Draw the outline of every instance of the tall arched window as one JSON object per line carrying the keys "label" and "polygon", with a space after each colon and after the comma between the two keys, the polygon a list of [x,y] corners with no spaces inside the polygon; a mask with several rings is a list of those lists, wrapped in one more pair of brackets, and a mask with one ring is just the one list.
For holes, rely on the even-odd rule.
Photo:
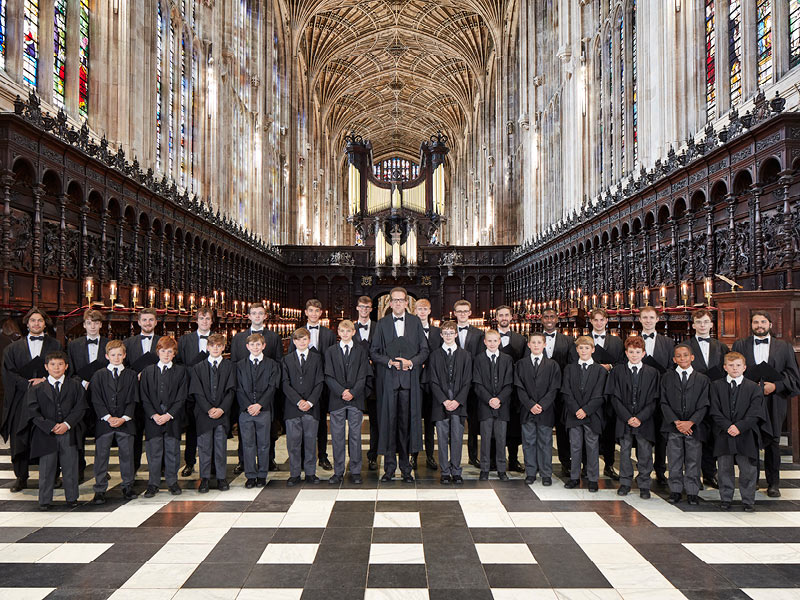
{"label": "tall arched window", "polygon": [[729,37],[728,44],[728,56],[730,91],[730,105],[734,106],[740,103],[742,99],[742,74],[741,51],[742,42],[741,37],[741,0],[730,0],[728,18],[728,33]]}
{"label": "tall arched window", "polygon": [[175,105],[175,98],[178,94],[177,83],[175,73],[175,52],[176,40],[174,23],[170,23],[169,46],[169,103],[168,126],[168,172],[170,177],[174,177],[174,123],[176,114]]}
{"label": "tall arched window", "polygon": [[38,0],[24,0],[24,29],[22,70],[23,78],[23,82],[32,87],[35,88],[37,84],[37,74],[39,55],[38,33],[39,17],[39,13]]}
{"label": "tall arched window", "polygon": [[789,62],[790,68],[800,64],[800,0],[789,0],[789,8],[788,12],[789,24]]}
{"label": "tall arched window", "polygon": [[598,50],[596,54],[595,68],[596,92],[597,132],[597,161],[598,183],[598,193],[605,183],[604,179],[605,171],[604,141],[605,132],[603,114],[603,104],[604,98],[602,80],[602,44],[598,41]]}
{"label": "tall arched window", "polygon": [[5,68],[6,50],[6,0],[0,0],[0,68]]}
{"label": "tall arched window", "polygon": [[619,45],[618,54],[619,68],[618,79],[620,94],[620,132],[619,136],[620,142],[620,175],[624,177],[626,170],[626,148],[625,144],[626,130],[626,96],[625,89],[626,77],[625,62],[626,58],[625,53],[625,34],[624,19],[622,11],[620,11],[618,22]]}
{"label": "tall arched window", "polygon": [[162,11],[161,1],[159,0],[157,7],[157,19],[156,52],[156,112],[155,116],[156,126],[156,169],[161,171],[162,165],[162,154],[163,116],[162,112],[163,100],[163,54],[164,32],[165,26]]}
{"label": "tall arched window", "polygon": [[60,108],[64,108],[65,104],[66,72],[66,10],[67,0],[54,0],[54,60],[53,73],[54,77],[53,98],[53,103]]}
{"label": "tall arched window", "polygon": [[89,59],[89,0],[80,0],[79,27],[79,82],[78,107],[79,115],[84,118],[88,117],[88,81]]}
{"label": "tall arched window", "polygon": [[705,82],[706,104],[706,112],[707,120],[713,120],[716,115],[716,92],[715,88],[716,78],[716,42],[715,19],[715,0],[706,0],[705,13]]}
{"label": "tall arched window", "polygon": [[180,56],[181,62],[180,117],[180,183],[183,188],[187,187],[188,183],[188,163],[187,116],[189,97],[188,69],[185,37],[181,35],[181,49]]}
{"label": "tall arched window", "polygon": [[636,0],[633,0],[632,4],[631,19],[632,42],[631,43],[631,64],[632,86],[632,138],[633,160],[634,171],[638,165],[638,66],[637,68],[638,54],[637,13]]}
{"label": "tall arched window", "polygon": [[198,134],[197,98],[198,90],[199,62],[197,51],[193,49],[192,56],[191,85],[191,104],[190,115],[191,119],[190,154],[190,179],[192,191],[196,192],[198,189],[196,178],[196,148],[195,141]]}
{"label": "tall arched window", "polygon": [[614,168],[614,138],[615,134],[614,119],[614,99],[613,74],[614,70],[613,47],[613,35],[609,29],[607,39],[607,67],[606,69],[607,83],[606,87],[608,95],[608,157],[609,161],[608,176],[608,184],[613,183],[615,175]]}
{"label": "tall arched window", "polygon": [[772,83],[773,77],[772,27],[772,0],[757,0],[756,11],[757,60],[757,78],[758,86],[762,87]]}

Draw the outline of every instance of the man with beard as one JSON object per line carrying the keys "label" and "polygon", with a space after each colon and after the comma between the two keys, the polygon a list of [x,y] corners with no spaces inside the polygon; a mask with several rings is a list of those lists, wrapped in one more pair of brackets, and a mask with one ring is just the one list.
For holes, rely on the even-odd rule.
{"label": "man with beard", "polygon": [[[512,310],[508,305],[501,305],[496,310],[497,328],[501,341],[500,352],[510,356],[514,365],[525,356],[528,350],[525,336],[511,330]],[[524,472],[524,467],[519,461],[519,447],[521,443],[521,426],[519,418],[519,405],[516,395],[516,388],[512,393],[511,410],[512,414],[507,426],[506,443],[508,451],[508,461],[507,470],[517,472]]]}
{"label": "man with beard", "polygon": [[[541,319],[545,336],[545,354],[559,365],[562,373],[575,352],[574,338],[563,334],[557,331],[558,313],[554,308],[547,308],[542,311]],[[571,458],[569,436],[565,425],[564,404],[563,396],[560,392],[555,399],[555,423],[557,450],[561,467],[562,475],[569,476],[571,469]]]}

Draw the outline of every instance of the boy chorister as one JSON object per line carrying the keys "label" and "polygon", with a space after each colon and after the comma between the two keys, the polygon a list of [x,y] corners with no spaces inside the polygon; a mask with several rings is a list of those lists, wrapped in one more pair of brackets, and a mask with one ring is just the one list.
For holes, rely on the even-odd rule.
{"label": "boy chorister", "polygon": [[637,464],[638,474],[637,481],[641,498],[646,499],[650,498],[651,475],[653,468],[653,447],[656,435],[653,414],[657,408],[659,396],[659,374],[655,368],[642,363],[645,353],[645,342],[640,336],[626,338],[624,345],[627,362],[620,364],[613,368],[607,380],[606,393],[610,400],[616,415],[615,435],[620,447],[620,486],[617,491],[618,495],[623,496],[629,494],[633,480],[633,469],[631,455],[634,439],[637,446]]}
{"label": "boy chorister", "polygon": [[46,354],[44,361],[48,377],[42,382],[30,387],[27,393],[26,401],[32,424],[30,458],[39,458],[39,506],[41,510],[49,510],[52,504],[53,492],[58,465],[61,465],[66,502],[72,508],[78,505],[78,457],[77,442],[85,409],[84,388],[76,380],[66,377],[67,355],[62,351]]}
{"label": "boy chorister", "polygon": [[500,352],[501,338],[497,330],[488,330],[484,335],[485,352],[477,355],[474,360],[473,380],[474,392],[478,399],[478,405],[480,425],[480,480],[488,480],[491,458],[491,449],[493,437],[497,448],[496,459],[498,478],[504,481],[508,479],[506,471],[507,466],[505,449],[507,428],[511,415],[510,407],[514,386],[514,366],[512,358],[507,354]]}
{"label": "boy chorister", "polygon": [[536,332],[529,336],[528,347],[531,354],[517,363],[515,367],[515,386],[520,404],[520,419],[522,431],[523,452],[526,471],[526,484],[534,484],[538,472],[541,476],[543,486],[552,485],[552,467],[553,429],[555,421],[555,412],[554,403],[561,385],[561,371],[555,360],[548,358],[545,353],[546,340],[544,333]]}
{"label": "boy chorister", "polygon": [[287,481],[287,486],[293,486],[300,482],[301,469],[305,472],[305,481],[316,485],[321,481],[316,476],[316,461],[314,457],[314,450],[320,418],[320,399],[322,392],[324,378],[323,355],[319,352],[313,352],[309,350],[310,334],[306,328],[298,328],[292,335],[294,350],[283,357],[282,372],[282,389],[285,400],[284,406],[287,446],[290,462],[290,477]]}
{"label": "boy chorister", "polygon": [[343,480],[346,464],[345,428],[348,427],[347,439],[350,457],[350,467],[351,479],[354,484],[362,484],[361,469],[362,465],[361,432],[364,411],[366,410],[366,391],[367,379],[371,373],[368,354],[363,345],[354,341],[355,326],[351,320],[344,320],[339,323],[338,330],[341,341],[327,348],[324,355],[324,368],[326,385],[329,395],[328,403],[334,463],[334,475],[329,479],[328,484],[339,484]]}
{"label": "boy chorister", "polygon": [[710,412],[714,427],[714,451],[718,464],[718,478],[722,510],[730,510],[734,489],[734,463],[739,469],[739,487],[745,511],[751,512],[755,510],[754,504],[757,481],[760,438],[758,427],[764,416],[763,393],[758,384],[744,378],[746,358],[738,352],[730,352],[725,355],[723,367],[728,376],[712,382],[710,390]]}
{"label": "boy chorister", "polygon": [[180,495],[182,491],[178,484],[178,472],[180,465],[180,445],[187,392],[187,380],[185,367],[173,363],[177,350],[177,342],[172,336],[164,336],[158,339],[156,347],[158,362],[145,368],[140,375],[140,396],[145,418],[145,450],[148,462],[149,480],[144,496],[149,498],[158,493],[161,476],[162,459],[164,464],[164,475],[168,488],[172,495]]}
{"label": "boy chorister", "polygon": [[446,321],[441,326],[440,332],[443,342],[442,346],[431,353],[424,374],[429,383],[433,399],[431,416],[436,426],[439,450],[439,466],[441,470],[440,480],[442,484],[454,483],[463,484],[461,461],[465,419],[467,415],[467,401],[472,385],[472,358],[469,352],[456,344],[457,326],[454,321]]}
{"label": "boy chorister", "polygon": [[597,492],[599,476],[599,446],[603,425],[604,392],[607,376],[605,367],[593,361],[594,341],[590,336],[580,336],[575,343],[579,362],[567,364],[564,371],[561,392],[563,396],[565,420],[570,446],[570,479],[565,484],[566,489],[574,489],[580,485],[581,462],[584,446],[586,453],[586,470],[589,492]]}
{"label": "boy chorister", "polygon": [[246,346],[250,354],[237,363],[236,385],[239,410],[238,419],[246,480],[245,488],[265,487],[268,474],[271,425],[271,414],[273,410],[274,398],[281,379],[280,365],[264,354],[265,339],[261,333],[255,333],[248,336]]}
{"label": "boy chorister", "polygon": [[112,339],[105,347],[105,357],[108,362],[107,367],[99,370],[93,375],[89,385],[89,391],[96,418],[95,428],[94,493],[93,504],[100,505],[106,502],[105,496],[108,486],[108,466],[111,447],[115,440],[119,450],[119,461],[123,496],[127,501],[138,496],[133,490],[134,476],[133,442],[136,431],[135,416],[139,399],[139,383],[136,371],[124,366],[126,351],[122,341]]}
{"label": "boy chorister", "polygon": [[673,504],[680,501],[685,490],[688,504],[698,505],[698,494],[700,487],[701,459],[702,448],[706,433],[703,423],[709,404],[709,378],[693,370],[692,363],[695,358],[689,344],[680,344],[674,348],[673,360],[677,367],[675,370],[669,369],[661,377],[660,403],[663,417],[662,432],[667,436],[666,451],[669,470],[669,485],[670,493],[668,501]]}
{"label": "boy chorister", "polygon": [[218,334],[209,334],[206,345],[208,356],[191,368],[189,391],[189,396],[192,400],[199,458],[200,482],[198,488],[199,493],[209,492],[212,458],[214,464],[218,490],[225,491],[230,488],[226,477],[227,463],[227,440],[230,424],[229,416],[236,392],[236,367],[231,361],[221,357],[226,344],[225,336]]}

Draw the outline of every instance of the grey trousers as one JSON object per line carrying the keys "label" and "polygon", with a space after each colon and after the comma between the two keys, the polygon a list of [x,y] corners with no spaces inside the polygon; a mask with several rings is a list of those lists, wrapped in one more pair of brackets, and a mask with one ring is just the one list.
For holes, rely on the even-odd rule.
{"label": "grey trousers", "polygon": [[164,477],[168,486],[178,483],[178,472],[180,464],[180,439],[171,437],[166,435],[161,435],[145,441],[145,449],[148,462],[149,477],[148,484],[159,487],[161,479],[161,471],[162,459],[164,462]]}
{"label": "grey trousers", "polygon": [[347,424],[348,429],[347,436],[347,445],[349,450],[351,475],[360,475],[362,466],[361,429],[363,418],[363,412],[355,406],[345,406],[330,412],[330,425],[334,463],[334,474],[340,477],[344,475],[346,467],[345,429]]}
{"label": "grey trousers", "polygon": [[259,478],[266,479],[268,475],[271,421],[271,412],[263,410],[257,415],[253,416],[246,412],[239,413],[239,426],[243,451],[244,471],[247,479],[254,479]]}
{"label": "grey trousers", "polygon": [[593,431],[589,425],[583,424],[568,428],[568,433],[570,445],[570,478],[574,480],[580,480],[581,476],[581,465],[584,446],[586,449],[586,471],[587,477],[590,482],[597,482],[599,479],[599,444],[600,434]]}
{"label": "grey trousers", "polygon": [[461,476],[462,472],[461,466],[464,428],[465,418],[457,415],[449,415],[443,420],[435,422],[438,442],[439,464],[442,475]]}
{"label": "grey trousers", "polygon": [[201,434],[197,435],[197,443],[199,458],[199,477],[205,479],[210,479],[212,459],[214,463],[216,477],[218,480],[226,478],[227,460],[227,435],[224,425],[217,425],[212,429]]}
{"label": "grey trousers", "polygon": [[638,486],[640,490],[649,490],[651,485],[651,474],[653,470],[653,444],[641,436],[627,431],[619,440],[620,452],[620,467],[619,471],[620,479],[620,485],[632,486],[634,471],[631,456],[634,437],[636,440],[637,448],[636,453],[638,474],[636,480]]}
{"label": "grey trousers", "polygon": [[732,502],[733,496],[735,479],[734,462],[739,468],[739,487],[743,504],[753,505],[755,501],[758,471],[756,459],[736,454],[738,455],[722,455],[717,457],[719,490],[721,501],[726,502]]}
{"label": "grey trousers", "polygon": [[78,447],[70,445],[70,434],[56,435],[57,451],[39,457],[39,505],[52,504],[54,486],[60,462],[65,497],[67,502],[77,501],[79,495],[78,484]]}
{"label": "grey trousers", "polygon": [[538,472],[541,477],[552,477],[553,426],[546,426],[538,425],[534,422],[525,422],[521,424],[523,453],[527,477],[535,477]]}
{"label": "grey trousers", "polygon": [[698,495],[700,487],[701,456],[703,444],[693,436],[686,436],[680,433],[669,432],[667,439],[667,456],[669,471],[668,479],[670,492],[675,493],[681,493],[685,491],[687,495]]}
{"label": "grey trousers", "polygon": [[490,471],[491,457],[492,437],[495,440],[497,473],[499,473],[507,471],[506,446],[506,438],[508,422],[497,418],[490,418],[480,422],[480,471]]}
{"label": "grey trousers", "polygon": [[[303,470],[306,476],[315,476],[317,460],[315,454],[318,426],[318,420],[307,414],[300,417],[287,419],[285,423],[287,447],[290,461],[290,477],[299,477]],[[304,461],[301,454],[303,447],[305,448]]]}
{"label": "grey trousers", "polygon": [[133,486],[134,480],[133,447],[133,434],[113,430],[96,438],[95,447],[94,472],[95,482],[93,489],[95,493],[103,493],[107,491],[108,485],[107,477],[111,445],[116,436],[118,448],[119,464],[123,487]]}

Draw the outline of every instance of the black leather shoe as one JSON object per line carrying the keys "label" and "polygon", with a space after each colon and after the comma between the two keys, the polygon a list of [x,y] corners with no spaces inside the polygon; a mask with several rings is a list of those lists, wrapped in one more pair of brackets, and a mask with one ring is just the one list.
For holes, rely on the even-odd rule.
{"label": "black leather shoe", "polygon": [[755,512],[755,506],[752,504],[745,504],[744,507],[743,506],[745,512]]}
{"label": "black leather shoe", "polygon": [[79,501],[75,500],[76,501],[67,501],[66,504],[68,507],[72,508],[76,508],[80,505]]}
{"label": "black leather shoe", "polygon": [[507,481],[510,479],[509,478],[506,472],[498,472],[498,477],[500,481]]}
{"label": "black leather shoe", "polygon": [[292,487],[298,485],[300,482],[300,478],[299,476],[297,477],[290,477],[287,481],[287,487]]}
{"label": "black leather shoe", "polygon": [[352,476],[351,474],[351,483],[357,485],[363,484],[363,480],[361,475],[357,475],[353,474]]}
{"label": "black leather shoe", "polygon": [[255,487],[256,485],[256,479],[252,478],[250,478],[246,480],[245,484],[245,488],[247,489],[251,489]]}
{"label": "black leather shoe", "polygon": [[524,472],[524,466],[517,460],[512,460],[514,461],[509,461],[508,466],[508,470],[513,472],[522,473]]}
{"label": "black leather shoe", "polygon": [[657,482],[660,486],[665,487],[668,485],[668,481],[665,475],[663,473],[661,474],[657,474],[656,479]]}
{"label": "black leather shoe", "polygon": [[463,484],[463,480],[462,476],[458,475],[453,475],[452,478],[454,484]]}
{"label": "black leather shoe", "polygon": [[42,511],[49,511],[52,507],[52,505],[50,504],[43,504],[39,505],[39,510]]}
{"label": "black leather shoe", "polygon": [[305,478],[305,483],[309,484],[317,485],[321,483],[321,479],[314,475],[306,475]]}
{"label": "black leather shoe", "polygon": [[489,475],[488,471],[481,471],[479,475],[479,480],[482,481],[488,481],[489,477]]}
{"label": "black leather shoe", "polygon": [[187,477],[191,476],[194,470],[194,464],[186,464],[182,470],[180,474],[183,477]]}
{"label": "black leather shoe", "polygon": [[689,505],[699,505],[699,499],[697,495],[687,495],[687,501]]}
{"label": "black leather shoe", "polygon": [[341,484],[342,480],[343,479],[339,476],[334,474],[334,475],[329,478],[328,483],[328,484],[333,485]]}
{"label": "black leather shoe", "polygon": [[373,459],[368,459],[368,470],[373,471],[377,470],[377,460]]}
{"label": "black leather shoe", "polygon": [[605,466],[604,469],[603,474],[608,477],[615,481],[619,481],[620,478],[618,473],[616,472],[612,466]]}
{"label": "black leather shoe", "polygon": [[318,460],[318,462],[319,466],[323,469],[329,471],[333,469],[332,465],[328,459],[327,457],[323,457]]}
{"label": "black leather shoe", "polygon": [[598,492],[598,482],[596,481],[589,481],[588,484],[588,491],[592,493],[594,493]]}
{"label": "black leather shoe", "polygon": [[242,463],[239,463],[233,470],[234,475],[238,475],[244,472],[244,467]]}
{"label": "black leather shoe", "polygon": [[622,496],[627,496],[631,489],[630,486],[624,485],[620,485],[620,486],[617,491],[617,495]]}
{"label": "black leather shoe", "polygon": [[19,477],[11,487],[10,490],[12,493],[16,493],[26,489],[27,485],[27,479],[21,479]]}
{"label": "black leather shoe", "polygon": [[227,491],[230,489],[230,485],[228,481],[224,478],[217,480],[217,486],[218,490],[223,491]]}
{"label": "black leather shoe", "polygon": [[256,487],[265,487],[266,485],[266,478],[260,478],[260,477],[256,479]]}
{"label": "black leather shoe", "polygon": [[776,485],[772,485],[774,486],[769,486],[767,490],[767,496],[771,498],[777,498],[781,496],[781,493],[778,486]]}
{"label": "black leather shoe", "polygon": [[415,454],[410,456],[410,463],[411,467],[413,470],[417,470],[418,466],[418,462],[417,455],[416,456]]}
{"label": "black leather shoe", "polygon": [[645,499],[649,499],[651,498],[651,494],[650,490],[646,489],[642,489],[644,490],[640,490],[640,498]]}
{"label": "black leather shoe", "polygon": [[63,488],[63,481],[61,477],[57,478],[54,484],[54,489],[59,489]]}
{"label": "black leather shoe", "polygon": [[703,485],[711,488],[718,489],[719,486],[718,481],[716,476],[711,476],[707,477],[703,476],[702,481]]}
{"label": "black leather shoe", "polygon": [[428,456],[426,459],[426,467],[432,470],[438,470],[438,465],[435,460],[432,456]]}
{"label": "black leather shoe", "polygon": [[525,483],[529,485],[535,483],[536,477],[534,476],[529,476],[525,478]]}
{"label": "black leather shoe", "polygon": [[380,479],[381,482],[391,482],[394,478],[393,474],[385,473]]}
{"label": "black leather shoe", "polygon": [[270,471],[279,471],[279,467],[274,459],[270,459],[268,469]]}
{"label": "black leather shoe", "polygon": [[103,492],[96,492],[91,502],[94,505],[102,505],[106,503],[105,493]]}
{"label": "black leather shoe", "polygon": [[407,473],[402,476],[402,481],[405,483],[413,483],[415,480],[412,474],[411,473]]}
{"label": "black leather shoe", "polygon": [[441,475],[440,479],[440,483],[443,484],[450,484],[452,479],[450,475]]}
{"label": "black leather shoe", "polygon": [[132,500],[137,498],[138,494],[133,490],[132,485],[128,487],[123,487],[122,490],[123,498],[126,500]]}
{"label": "black leather shoe", "polygon": [[480,463],[477,458],[470,458],[468,462],[468,464],[473,466],[476,468],[480,468]]}
{"label": "black leather shoe", "polygon": [[667,500],[670,504],[676,504],[676,503],[680,502],[681,498],[682,498],[682,494],[675,492],[669,494],[669,496]]}
{"label": "black leather shoe", "polygon": [[720,503],[720,509],[724,511],[729,511],[731,508],[731,504],[732,503],[723,501],[723,502]]}
{"label": "black leather shoe", "polygon": [[168,489],[172,495],[179,495],[183,494],[181,489],[177,483],[174,484],[168,487]]}
{"label": "black leather shoe", "polygon": [[576,479],[569,479],[563,486],[567,489],[574,489],[578,487],[580,483],[580,481]]}
{"label": "black leather shoe", "polygon": [[210,488],[209,485],[209,479],[205,478],[201,478],[198,488],[198,493],[208,493]]}
{"label": "black leather shoe", "polygon": [[542,485],[545,486],[551,486],[552,484],[552,478],[550,477],[543,477],[542,480]]}
{"label": "black leather shoe", "polygon": [[148,485],[148,486],[144,494],[144,497],[148,498],[152,498],[153,497],[158,493],[159,489],[157,486],[153,485]]}
{"label": "black leather shoe", "polygon": [[561,471],[561,476],[566,478],[570,478],[571,476],[571,468],[562,464]]}

